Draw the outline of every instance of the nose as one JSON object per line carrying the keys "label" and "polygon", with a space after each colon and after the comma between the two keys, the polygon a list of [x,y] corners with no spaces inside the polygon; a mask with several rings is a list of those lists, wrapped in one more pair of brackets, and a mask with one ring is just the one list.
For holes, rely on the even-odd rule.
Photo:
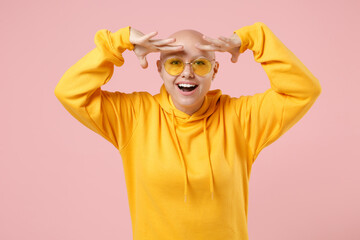
{"label": "nose", "polygon": [[193,78],[194,76],[193,68],[192,67],[191,63],[185,63],[184,69],[182,73],[181,72],[181,77],[184,78]]}

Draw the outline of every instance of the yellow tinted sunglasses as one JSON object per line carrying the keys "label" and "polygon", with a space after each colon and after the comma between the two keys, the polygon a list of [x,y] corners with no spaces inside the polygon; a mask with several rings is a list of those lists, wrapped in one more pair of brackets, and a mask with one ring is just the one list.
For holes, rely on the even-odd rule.
{"label": "yellow tinted sunglasses", "polygon": [[[171,57],[167,59],[166,60],[164,64],[165,70],[171,75],[176,76],[182,73],[185,67],[185,65],[189,63],[190,62],[184,62],[181,58],[177,57]],[[200,57],[192,61],[191,63],[194,73],[200,76],[204,76],[210,72],[212,68],[212,63],[210,63],[216,59],[214,59],[210,60],[204,57]]]}

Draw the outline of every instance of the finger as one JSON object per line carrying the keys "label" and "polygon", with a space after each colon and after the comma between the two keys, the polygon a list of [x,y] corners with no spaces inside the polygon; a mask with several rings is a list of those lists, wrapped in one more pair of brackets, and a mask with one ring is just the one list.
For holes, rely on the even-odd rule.
{"label": "finger", "polygon": [[223,36],[219,36],[219,39],[225,42],[229,43],[232,41],[230,39]]}
{"label": "finger", "polygon": [[183,49],[183,45],[173,46],[169,45],[167,46],[162,46],[156,47],[161,51],[165,51],[163,52],[168,51],[179,51]]}
{"label": "finger", "polygon": [[240,54],[232,54],[231,62],[236,63],[238,60],[238,58]]}
{"label": "finger", "polygon": [[233,55],[231,59],[231,62],[236,63],[238,59],[238,58]]}
{"label": "finger", "polygon": [[221,36],[220,35],[219,39],[225,42],[226,42],[228,47],[235,46],[239,46],[239,43],[235,41],[235,40],[231,38],[228,38]]}
{"label": "finger", "polygon": [[222,49],[217,46],[211,45],[205,45],[199,44],[195,44],[195,48],[196,47],[201,50],[212,51],[223,51]]}
{"label": "finger", "polygon": [[213,39],[204,35],[203,38],[203,39],[216,45],[222,46],[224,43],[221,41],[217,39]]}
{"label": "finger", "polygon": [[225,48],[230,48],[231,47],[231,43],[229,43],[221,39],[219,40],[223,42],[222,47]]}
{"label": "finger", "polygon": [[154,43],[167,42],[173,42],[177,39],[173,38],[168,38],[166,39],[152,39],[148,41]]}
{"label": "finger", "polygon": [[152,32],[143,36],[143,39],[146,40],[147,40],[153,37],[159,33],[156,31],[154,32]]}
{"label": "finger", "polygon": [[149,40],[149,42],[156,46],[158,46],[168,44],[176,41],[176,39],[175,38],[171,38],[169,39],[161,39],[153,40]]}
{"label": "finger", "polygon": [[148,65],[147,61],[145,57],[141,57],[139,58],[141,67],[144,68],[144,69],[148,67]]}

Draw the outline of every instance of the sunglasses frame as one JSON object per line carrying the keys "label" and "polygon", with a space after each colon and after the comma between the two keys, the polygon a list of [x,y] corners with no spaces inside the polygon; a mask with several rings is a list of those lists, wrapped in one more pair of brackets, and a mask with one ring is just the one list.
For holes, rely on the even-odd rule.
{"label": "sunglasses frame", "polygon": [[[200,59],[204,59],[208,60],[211,64],[211,69],[212,69],[214,65],[212,62],[216,60],[215,58],[211,60],[205,57],[201,57],[201,56],[197,58],[190,62],[186,62],[180,57],[174,56],[170,56],[166,58],[162,61],[162,64],[164,68],[167,73],[173,76],[179,76],[184,71],[186,64],[191,64],[191,68],[194,61],[195,63],[195,61]],[[165,67],[165,63],[168,59],[172,59],[170,58],[177,58],[181,59],[181,60],[184,64],[184,69],[177,75],[170,74],[169,71],[168,73]],[[204,76],[206,75],[212,71],[210,70],[207,74],[203,75]],[[199,76],[202,76],[195,73],[195,72],[194,70],[194,74],[195,74]]]}

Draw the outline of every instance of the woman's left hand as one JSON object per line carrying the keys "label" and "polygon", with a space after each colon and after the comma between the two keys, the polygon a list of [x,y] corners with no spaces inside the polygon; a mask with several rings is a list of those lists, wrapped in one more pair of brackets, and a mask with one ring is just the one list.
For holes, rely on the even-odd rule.
{"label": "woman's left hand", "polygon": [[217,39],[213,39],[204,35],[203,39],[211,43],[210,45],[205,45],[197,43],[195,45],[198,49],[208,51],[213,51],[228,52],[232,55],[231,60],[234,63],[236,63],[240,54],[239,49],[240,51],[241,44],[241,40],[239,36],[235,33],[229,38],[228,38],[221,36]]}

